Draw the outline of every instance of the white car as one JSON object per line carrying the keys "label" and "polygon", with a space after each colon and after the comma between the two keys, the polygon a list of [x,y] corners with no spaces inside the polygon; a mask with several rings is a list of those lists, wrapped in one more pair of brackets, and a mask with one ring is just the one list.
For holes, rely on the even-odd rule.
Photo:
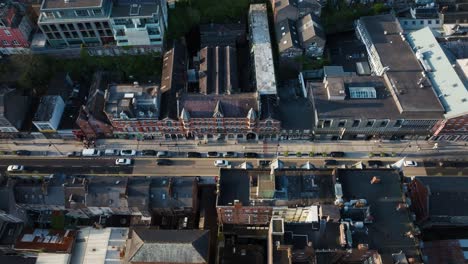
{"label": "white car", "polygon": [[215,160],[214,162],[214,166],[219,167],[226,167],[230,165],[230,162],[226,160]]}
{"label": "white car", "polygon": [[131,165],[132,163],[132,159],[126,158],[118,158],[120,159],[116,159],[115,164],[120,166],[124,166]]}
{"label": "white car", "polygon": [[407,167],[417,167],[418,165],[416,161],[409,160],[405,160],[404,162],[404,166]]}
{"label": "white car", "polygon": [[7,167],[7,171],[10,172],[17,172],[24,171],[24,166],[22,165],[10,165]]}
{"label": "white car", "polygon": [[126,149],[128,150],[121,150],[120,153],[121,156],[134,156],[136,155],[136,151],[134,150]]}

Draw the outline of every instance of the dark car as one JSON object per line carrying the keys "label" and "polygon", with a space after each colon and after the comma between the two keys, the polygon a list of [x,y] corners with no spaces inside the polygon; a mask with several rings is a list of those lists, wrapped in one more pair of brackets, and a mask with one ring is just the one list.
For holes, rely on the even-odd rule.
{"label": "dark car", "polygon": [[169,166],[173,164],[172,160],[166,159],[158,159],[156,163],[157,165],[162,166]]}
{"label": "dark car", "polygon": [[225,153],[224,153],[223,157],[228,158],[230,158],[237,157],[237,153],[235,152],[229,151]]}
{"label": "dark car", "polygon": [[259,166],[265,167],[270,165],[270,160],[259,160]]}
{"label": "dark car", "polygon": [[207,153],[207,157],[220,157],[220,154],[218,152],[212,151]]}
{"label": "dark car", "polygon": [[197,152],[187,152],[187,157],[190,158],[200,158],[202,157],[201,153]]}
{"label": "dark car", "polygon": [[156,156],[157,152],[154,150],[142,150],[142,155],[145,156]]}
{"label": "dark car", "polygon": [[338,165],[338,162],[337,161],[332,159],[327,159],[329,160],[324,160],[324,164],[327,166],[333,166]]}
{"label": "dark car", "polygon": [[345,153],[343,152],[330,152],[330,156],[333,157],[344,157],[345,155]]}
{"label": "dark car", "polygon": [[67,153],[67,157],[81,157],[82,155],[82,153],[77,151],[75,151]]}
{"label": "dark car", "polygon": [[258,154],[253,152],[245,152],[243,156],[246,158],[257,158],[258,156]]}
{"label": "dark car", "polygon": [[31,155],[31,151],[25,150],[18,150],[17,152],[16,150],[16,155],[21,156],[27,156]]}
{"label": "dark car", "polygon": [[368,166],[371,167],[379,167],[383,166],[383,162],[379,160],[369,160],[368,162]]}

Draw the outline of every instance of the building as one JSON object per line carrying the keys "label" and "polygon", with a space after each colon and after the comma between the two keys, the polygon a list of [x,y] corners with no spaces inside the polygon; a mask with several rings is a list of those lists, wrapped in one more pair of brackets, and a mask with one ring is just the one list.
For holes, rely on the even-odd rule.
{"label": "building", "polygon": [[133,85],[111,85],[105,92],[105,103],[104,112],[113,127],[114,134],[138,136],[141,133],[149,133],[159,131],[158,120],[160,113],[160,100],[161,100],[159,88],[158,86],[140,86],[137,82]]}
{"label": "building", "polygon": [[[415,177],[408,185],[408,195],[411,199],[411,209],[415,215],[417,224],[424,229],[443,227],[464,227],[468,226],[468,214],[464,209],[468,203],[466,198],[468,194],[466,190],[463,186],[467,184],[468,178],[459,176],[449,177]],[[447,206],[449,204],[452,206]]]}
{"label": "building", "polygon": [[450,61],[429,28],[425,28],[420,30],[409,33],[407,36],[408,41],[411,45],[422,65],[427,67],[426,74],[430,82],[445,110],[444,119],[438,122],[433,129],[431,140],[468,141],[468,88],[458,74]]}
{"label": "building", "polygon": [[261,95],[277,95],[276,78],[273,59],[270,36],[266,4],[251,4],[249,10],[248,18],[249,24],[249,36],[251,48],[251,53],[253,65],[253,81],[255,85],[257,93]]}
{"label": "building", "polygon": [[55,48],[66,47],[97,46],[114,43],[113,32],[109,22],[109,18],[111,14],[112,5],[112,1],[108,0],[76,1],[50,0],[46,0],[42,2],[38,23],[39,28],[46,37],[49,45]]}
{"label": "building", "polygon": [[321,1],[311,0],[270,0],[273,11],[275,24],[286,19],[294,20],[295,21],[304,16],[312,13],[316,16],[320,17],[321,13],[322,6]]}
{"label": "building", "polygon": [[65,107],[65,103],[60,95],[51,95],[49,96],[43,96],[40,101],[38,109],[35,114],[33,119],[33,123],[37,129],[41,132],[54,132],[58,129]]}
{"label": "building", "polygon": [[[384,78],[377,76],[359,76],[354,73],[344,72],[331,74],[326,70],[327,74],[322,83],[308,82],[309,96],[313,106],[315,115],[315,125],[314,132],[317,139],[361,139],[384,138],[390,139],[409,138],[416,136],[424,138],[429,136],[434,125],[442,118],[443,114],[426,113],[422,108],[420,112],[400,112],[394,98],[391,94]],[[399,98],[410,100],[405,94],[400,94]],[[424,101],[425,97],[420,97],[420,102]],[[430,97],[428,102],[432,102]]]}
{"label": "building", "polygon": [[[408,42],[398,21],[392,14],[362,17],[356,22],[356,33],[365,46],[368,54],[370,67],[373,73],[378,76],[382,76],[385,81],[385,84],[395,103],[400,114],[422,114],[427,116],[424,120],[415,122],[422,125],[426,125],[432,122],[441,120],[441,116],[445,111],[436,94],[431,83],[427,77],[428,68],[421,64]],[[394,56],[394,54],[399,54],[402,56]],[[420,100],[413,100],[417,98]]]}
{"label": "building", "polygon": [[7,135],[3,133],[19,132],[21,130],[26,119],[27,112],[29,111],[30,99],[28,96],[24,96],[19,94],[16,90],[4,86],[0,88],[0,132],[2,135],[2,137]]}
{"label": "building", "polygon": [[125,248],[125,243],[129,232],[128,228],[102,228],[86,227],[78,230],[74,247],[71,258],[72,259],[71,263],[83,264],[90,263],[122,263],[121,255]]}
{"label": "building", "polygon": [[334,178],[329,170],[270,170],[222,169],[220,175],[217,202],[218,219],[224,227],[224,233],[231,226],[242,226],[243,229],[250,230],[249,226],[267,227],[273,217],[283,217],[285,222],[306,223],[312,223],[313,214],[318,214],[318,208],[309,206],[320,203],[331,203],[333,199],[333,192]]}
{"label": "building", "polygon": [[200,25],[200,47],[204,48],[204,47],[227,46],[236,47],[237,42],[245,41],[246,37],[246,25],[241,23],[223,24],[219,24],[212,23]]}
{"label": "building", "polygon": [[109,77],[107,73],[100,72],[96,72],[93,77],[93,78],[86,104],[80,107],[80,111],[76,120],[76,124],[79,126],[80,130],[79,134],[75,135],[79,138],[94,139],[104,137],[111,137],[113,133],[113,129],[107,117],[104,112],[105,98],[105,91],[108,87],[110,75]]}
{"label": "building", "polygon": [[237,69],[237,56],[236,49],[230,46],[216,46],[212,47],[205,47],[200,50],[200,64],[198,73],[199,79],[199,93],[205,94],[230,94],[239,91]]}
{"label": "building", "polygon": [[209,246],[210,240],[209,231],[203,230],[161,230],[136,228],[132,230],[131,235],[127,241],[124,259],[124,263],[128,264],[147,263],[151,263],[155,264],[162,263],[207,264],[209,257]]}
{"label": "building", "polygon": [[164,34],[167,27],[167,6],[165,0],[154,0],[136,1],[120,0],[115,2],[112,8],[110,19],[110,24],[117,46],[122,46],[126,47],[135,46],[152,46],[153,51],[161,52],[164,42]]}
{"label": "building", "polygon": [[468,260],[468,252],[466,248],[468,244],[468,239],[455,239],[453,240],[438,240],[426,242],[423,242],[421,246],[424,262],[428,264],[449,263],[466,263]]}
{"label": "building", "polygon": [[3,211],[0,211],[0,246],[10,246],[14,244],[22,232],[23,231],[24,223],[22,220],[15,216],[11,214],[9,214]]}
{"label": "building", "polygon": [[13,3],[9,1],[5,1],[0,4],[0,54],[6,54],[4,55],[23,53],[28,53],[31,42],[30,41],[31,33],[33,29],[33,24],[27,15],[21,9],[18,3]]}
{"label": "building", "polygon": [[432,29],[441,29],[444,23],[443,16],[440,15],[438,7],[433,2],[430,4],[417,4],[410,8],[409,16],[399,18],[400,24],[405,31],[419,30],[425,27],[428,27]]}

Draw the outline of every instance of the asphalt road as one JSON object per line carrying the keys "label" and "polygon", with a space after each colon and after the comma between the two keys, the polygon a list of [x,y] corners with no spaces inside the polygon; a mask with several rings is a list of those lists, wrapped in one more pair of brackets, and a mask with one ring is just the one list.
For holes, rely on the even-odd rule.
{"label": "asphalt road", "polygon": [[[149,158],[144,158],[140,157],[136,158],[131,166],[115,166],[115,157],[85,158],[67,158],[51,157],[45,158],[29,157],[25,158],[19,157],[0,159],[0,172],[5,172],[8,165],[21,165],[25,166],[25,173],[30,174],[50,174],[55,173],[78,174],[122,175],[149,176],[213,176],[217,175],[219,169],[213,165],[213,161],[217,158],[196,158],[192,159],[182,158],[176,158],[172,159],[174,165],[168,166],[160,166],[156,165],[157,158],[153,157]],[[404,168],[405,176],[424,175],[468,175],[468,169],[466,166],[454,167],[438,167],[432,164],[431,167],[424,167],[424,162],[418,161],[420,166],[413,168]],[[299,168],[308,161],[318,168],[324,167],[324,159],[291,158],[281,159],[284,163],[284,167],[295,167]],[[237,167],[245,161],[249,162],[256,168],[260,167],[259,159],[234,158],[229,160],[232,167]],[[337,159],[340,165],[344,165],[351,166],[359,160],[344,159]],[[384,164],[390,164],[394,161],[386,160]]]}

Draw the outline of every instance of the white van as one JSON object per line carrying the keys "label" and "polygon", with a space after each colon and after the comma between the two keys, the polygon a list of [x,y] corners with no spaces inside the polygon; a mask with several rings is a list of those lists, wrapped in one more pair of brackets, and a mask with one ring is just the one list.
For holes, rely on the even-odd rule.
{"label": "white van", "polygon": [[87,157],[93,157],[100,156],[101,154],[101,152],[99,150],[95,149],[83,149],[82,154],[82,156]]}
{"label": "white van", "polygon": [[107,149],[104,151],[104,155],[107,156],[119,156],[119,151],[115,149]]}

